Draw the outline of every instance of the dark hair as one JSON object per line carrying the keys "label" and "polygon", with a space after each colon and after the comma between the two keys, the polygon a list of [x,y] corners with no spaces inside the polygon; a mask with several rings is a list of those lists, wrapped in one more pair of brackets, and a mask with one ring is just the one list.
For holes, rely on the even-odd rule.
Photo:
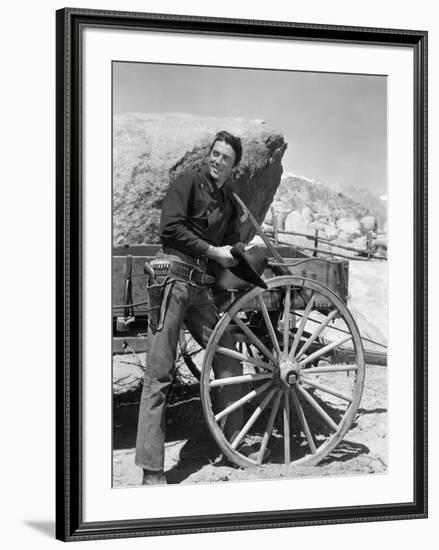
{"label": "dark hair", "polygon": [[222,141],[230,145],[233,149],[235,153],[235,157],[234,166],[238,165],[242,157],[242,146],[240,138],[234,136],[228,132],[223,130],[217,133],[212,143],[210,148],[209,153],[211,152],[214,146],[217,141]]}

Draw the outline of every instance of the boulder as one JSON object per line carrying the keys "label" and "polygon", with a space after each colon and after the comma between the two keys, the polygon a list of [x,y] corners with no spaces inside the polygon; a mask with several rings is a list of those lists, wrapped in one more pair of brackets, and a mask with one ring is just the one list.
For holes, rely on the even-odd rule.
{"label": "boulder", "polygon": [[367,246],[367,237],[364,235],[360,237],[358,237],[352,241],[352,245],[357,248],[360,249],[365,250]]}
{"label": "boulder", "polygon": [[378,248],[378,247],[382,248],[386,250],[387,248],[387,235],[385,234],[379,234],[373,239],[372,244],[371,242],[372,247]]}
{"label": "boulder", "polygon": [[301,209],[302,216],[307,225],[313,221],[314,219],[314,217],[311,208],[307,206],[306,206]]}
{"label": "boulder", "polygon": [[339,208],[334,208],[332,212],[332,215],[335,220],[346,218],[348,214],[347,213],[345,209]]}
{"label": "boulder", "polygon": [[360,219],[360,221],[361,227],[364,232],[372,231],[376,231],[377,225],[377,221],[375,217],[376,216],[365,216]]}
{"label": "boulder", "polygon": [[337,228],[333,225],[325,225],[324,227],[324,231],[326,235],[326,238],[330,240],[336,239],[338,235],[338,231]]}
{"label": "boulder", "polygon": [[284,229],[287,231],[306,232],[307,228],[307,224],[303,217],[301,212],[296,210],[291,211],[286,217],[284,221]]}
{"label": "boulder", "polygon": [[308,224],[308,229],[313,231],[317,230],[322,231],[325,229],[325,225],[323,222],[319,221],[314,221]]}
{"label": "boulder", "polygon": [[331,211],[328,205],[322,205],[319,209],[317,213],[315,214],[315,218],[319,220],[325,219],[329,219],[331,216]]}
{"label": "boulder", "polygon": [[342,232],[350,236],[350,238],[354,238],[361,235],[361,228],[360,223],[357,219],[351,218],[339,218],[336,223],[338,229]]}
{"label": "boulder", "polygon": [[[282,172],[282,158],[287,146],[281,134],[269,128],[265,121],[236,118],[211,118],[182,114],[147,114],[132,113],[115,116],[113,127],[113,245],[153,243],[159,242],[158,226],[163,198],[171,182],[182,172],[189,169],[201,169],[206,160],[213,137],[219,130],[227,130],[241,138],[243,146],[243,158],[235,172],[233,186],[258,221],[262,223],[280,183]],[[249,241],[256,232],[248,219],[242,226],[241,240]]]}
{"label": "boulder", "polygon": [[340,241],[342,243],[347,243],[351,241],[350,235],[347,233],[343,231],[339,231],[337,237],[336,241]]}

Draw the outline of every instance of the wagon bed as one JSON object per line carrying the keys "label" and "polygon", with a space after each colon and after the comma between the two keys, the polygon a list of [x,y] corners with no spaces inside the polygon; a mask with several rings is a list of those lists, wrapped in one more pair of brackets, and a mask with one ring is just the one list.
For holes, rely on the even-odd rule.
{"label": "wagon bed", "polygon": [[[147,294],[147,277],[143,269],[145,262],[153,259],[160,248],[157,243],[147,245],[123,246],[113,248],[112,281],[113,332],[113,353],[122,353],[126,350],[133,350],[140,352],[147,350],[147,340],[146,336],[148,311]],[[290,273],[322,283],[339,296],[346,303],[348,295],[348,280],[349,274],[348,261],[339,259],[333,260],[310,257],[299,251],[294,246],[278,246],[276,249],[288,267]],[[233,276],[229,273],[232,283],[228,297],[223,291],[216,291],[217,304],[220,310],[224,310],[227,306],[236,296],[233,287]],[[130,318],[129,326],[125,326],[121,323],[117,323],[118,318]],[[269,277],[276,274],[274,268],[265,272],[264,276]],[[325,303],[316,305],[325,308]]]}

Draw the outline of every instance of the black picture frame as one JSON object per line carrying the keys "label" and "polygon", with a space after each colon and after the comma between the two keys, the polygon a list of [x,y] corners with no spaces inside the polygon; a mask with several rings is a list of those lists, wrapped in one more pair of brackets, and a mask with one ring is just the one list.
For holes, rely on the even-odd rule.
{"label": "black picture frame", "polygon": [[[57,323],[56,436],[56,537],[65,541],[196,533],[356,522],[427,518],[427,37],[427,31],[319,25],[270,21],[257,21],[159,14],[114,12],[95,10],[65,8],[56,13],[56,90],[57,94],[56,113],[57,136],[56,161],[57,193]],[[190,33],[251,37],[396,46],[411,48],[414,56],[414,234],[414,353],[413,360],[414,382],[414,465],[413,476],[414,498],[412,502],[347,507],[268,511],[249,513],[169,517],[154,519],[107,521],[88,523],[83,521],[82,426],[82,257],[81,96],[82,30],[88,27]]]}

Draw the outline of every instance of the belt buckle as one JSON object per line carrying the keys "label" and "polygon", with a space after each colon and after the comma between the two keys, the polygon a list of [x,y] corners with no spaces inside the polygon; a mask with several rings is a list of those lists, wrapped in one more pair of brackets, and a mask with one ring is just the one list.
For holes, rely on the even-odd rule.
{"label": "belt buckle", "polygon": [[195,268],[191,268],[189,275],[188,282],[191,283],[192,281],[192,277],[194,272],[196,271]]}

